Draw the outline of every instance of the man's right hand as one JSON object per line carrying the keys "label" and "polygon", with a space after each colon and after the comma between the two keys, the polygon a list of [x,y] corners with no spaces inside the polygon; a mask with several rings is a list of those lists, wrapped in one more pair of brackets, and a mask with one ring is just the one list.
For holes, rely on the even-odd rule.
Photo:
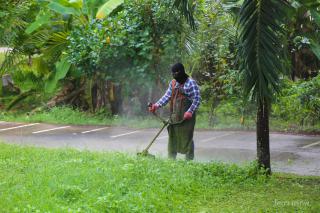
{"label": "man's right hand", "polygon": [[148,108],[149,112],[155,113],[154,112],[160,107],[156,104],[149,104],[149,107]]}

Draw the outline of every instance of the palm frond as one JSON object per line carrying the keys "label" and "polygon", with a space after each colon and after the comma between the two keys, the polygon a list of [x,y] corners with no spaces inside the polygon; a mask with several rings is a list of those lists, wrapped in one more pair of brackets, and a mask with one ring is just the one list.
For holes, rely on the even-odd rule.
{"label": "palm frond", "polygon": [[67,37],[69,36],[69,32],[56,32],[51,35],[45,45],[42,51],[45,56],[46,54],[46,56],[58,59],[62,52],[62,51],[66,49],[68,45],[68,42]]}
{"label": "palm frond", "polygon": [[10,52],[6,52],[5,58],[3,62],[0,67],[0,76],[1,76],[6,73],[10,73],[12,68],[13,67],[14,67],[16,63],[22,60],[23,60],[22,50],[18,48],[13,48]]}
{"label": "palm frond", "polygon": [[175,7],[180,10],[180,11],[186,19],[189,24],[190,25],[192,29],[196,29],[196,25],[194,17],[194,11],[196,3],[196,1],[192,0],[175,0],[174,3],[174,7]]}
{"label": "palm frond", "polygon": [[241,0],[242,1],[238,0],[223,0],[219,3],[221,3],[223,9],[232,13],[230,14],[237,17],[240,11],[241,5],[244,2]]}
{"label": "palm frond", "polygon": [[30,45],[38,47],[42,47],[49,39],[51,32],[47,29],[42,29],[44,30],[40,30],[34,33],[24,42],[26,45]]}
{"label": "palm frond", "polygon": [[185,52],[190,55],[194,51],[196,43],[195,45],[195,38],[196,40],[194,33],[188,33],[184,32],[181,34],[181,38],[183,42],[183,47]]}
{"label": "palm frond", "polygon": [[284,30],[281,24],[286,14],[288,3],[284,0],[245,0],[240,10],[239,27],[239,38],[240,48],[239,50],[240,62],[244,77],[244,90],[247,95],[252,93],[256,100],[271,99],[273,93],[279,91],[279,73],[284,70],[280,59],[283,55],[284,47],[284,41],[281,39],[284,34]]}

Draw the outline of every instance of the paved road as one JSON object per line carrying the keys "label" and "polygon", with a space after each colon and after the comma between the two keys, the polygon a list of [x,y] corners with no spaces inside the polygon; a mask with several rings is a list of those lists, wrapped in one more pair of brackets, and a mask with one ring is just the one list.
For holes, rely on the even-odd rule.
{"label": "paved road", "polygon": [[[25,145],[31,145],[52,148],[69,147],[81,150],[85,149],[99,151],[117,151],[130,153],[134,154],[144,149],[154,136],[159,129],[139,129],[120,127],[96,126],[78,126],[43,124],[33,124],[15,123],[0,121],[0,140],[9,143]],[[272,167],[273,171],[279,171],[307,175],[316,175],[320,176],[320,136],[310,136],[270,133],[270,143]],[[196,143],[195,156],[195,161],[217,161],[237,163],[243,163],[254,160],[256,156],[256,137],[255,132],[241,131],[212,131],[196,130],[194,138]],[[166,157],[166,149],[168,136],[165,130],[159,137],[154,145],[151,147],[150,152],[161,157]],[[177,157],[183,158],[182,155]]]}

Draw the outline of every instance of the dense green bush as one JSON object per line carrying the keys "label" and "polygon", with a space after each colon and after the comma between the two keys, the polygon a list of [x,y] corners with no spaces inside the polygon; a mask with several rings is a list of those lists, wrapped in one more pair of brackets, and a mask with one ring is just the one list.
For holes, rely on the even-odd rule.
{"label": "dense green bush", "polygon": [[[280,93],[274,101],[271,107],[271,127],[273,130],[298,131],[300,130],[315,131],[320,124],[320,75],[307,81],[299,81],[293,82],[285,78],[282,82],[282,88]],[[251,128],[254,128],[255,117],[256,113],[256,106],[252,103],[245,101],[237,95],[238,91],[236,93],[228,95],[227,99],[221,101],[217,106],[212,115],[210,102],[206,101],[202,102],[199,113],[202,120],[200,126],[204,127],[203,122],[206,121],[208,126],[219,126],[223,123],[223,127],[240,127],[239,123],[246,126],[249,122]]]}
{"label": "dense green bush", "polygon": [[301,81],[293,82],[288,80],[284,81],[284,86],[282,90],[281,95],[278,97],[273,105],[272,115],[279,118],[284,120],[289,121],[295,122],[301,125],[311,124],[314,125],[315,123],[320,121],[320,75],[310,80],[306,81]]}

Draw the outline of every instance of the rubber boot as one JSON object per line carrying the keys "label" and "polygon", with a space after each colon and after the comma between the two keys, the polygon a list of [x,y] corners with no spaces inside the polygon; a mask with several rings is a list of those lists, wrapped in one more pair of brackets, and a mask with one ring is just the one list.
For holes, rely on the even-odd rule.
{"label": "rubber boot", "polygon": [[176,160],[177,154],[177,152],[168,152],[168,158],[172,160]]}

